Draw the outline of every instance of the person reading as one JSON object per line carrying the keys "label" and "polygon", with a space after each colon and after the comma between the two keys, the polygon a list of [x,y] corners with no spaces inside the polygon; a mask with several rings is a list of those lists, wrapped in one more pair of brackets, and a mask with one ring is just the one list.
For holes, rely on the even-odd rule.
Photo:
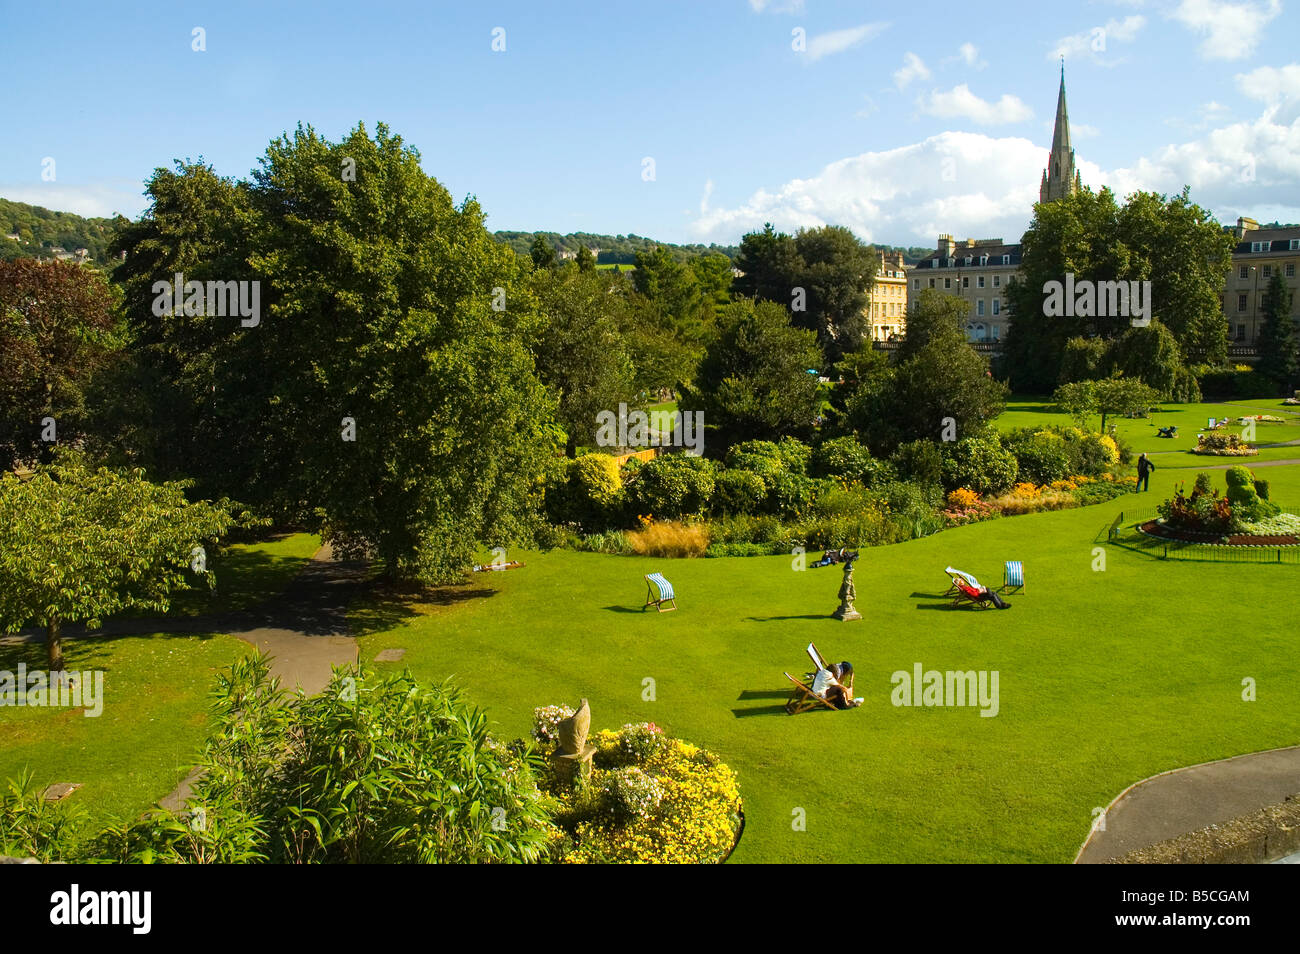
{"label": "person reading", "polygon": [[814,677],[811,689],[814,694],[840,709],[845,709],[861,705],[863,700],[854,698],[852,686],[853,680],[853,667],[847,660],[840,663],[830,663],[824,668],[819,668]]}

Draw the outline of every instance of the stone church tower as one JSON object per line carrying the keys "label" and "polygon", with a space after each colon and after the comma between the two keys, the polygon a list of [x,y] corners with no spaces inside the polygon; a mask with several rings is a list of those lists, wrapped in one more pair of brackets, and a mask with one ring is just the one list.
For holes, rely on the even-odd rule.
{"label": "stone church tower", "polygon": [[1075,157],[1071,142],[1066,102],[1064,79],[1064,65],[1062,60],[1060,85],[1051,152],[1048,159],[1048,165],[1043,174],[1040,186],[1040,204],[1057,200],[1081,190],[1081,178],[1075,167]]}

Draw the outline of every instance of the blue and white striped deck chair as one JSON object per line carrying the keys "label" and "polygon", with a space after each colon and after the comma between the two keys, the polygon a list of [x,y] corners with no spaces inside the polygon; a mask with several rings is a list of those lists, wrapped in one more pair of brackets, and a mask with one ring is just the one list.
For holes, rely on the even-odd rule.
{"label": "blue and white striped deck chair", "polygon": [[1005,566],[1003,590],[1014,589],[1018,589],[1024,592],[1025,588],[1023,565],[1021,561],[1006,561]]}
{"label": "blue and white striped deck chair", "polygon": [[[643,607],[643,610],[654,604],[658,612],[671,611],[676,609],[674,588],[660,573],[652,573],[645,576],[648,586],[647,601]],[[665,604],[673,604],[665,609]]]}

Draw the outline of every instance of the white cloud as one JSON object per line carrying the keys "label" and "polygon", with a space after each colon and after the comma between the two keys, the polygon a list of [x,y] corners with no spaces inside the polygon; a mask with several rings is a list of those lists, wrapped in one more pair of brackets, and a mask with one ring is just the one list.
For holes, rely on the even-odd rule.
{"label": "white cloud", "polygon": [[1290,64],[1281,68],[1269,67],[1260,67],[1248,73],[1238,75],[1234,78],[1240,91],[1251,98],[1271,103],[1289,99],[1300,99],[1300,64]]}
{"label": "white cloud", "polygon": [[995,103],[991,103],[973,94],[966,84],[961,84],[948,91],[932,90],[928,96],[922,97],[918,104],[922,113],[940,118],[964,118],[981,125],[992,125],[1019,122],[1033,117],[1032,110],[1015,95],[1005,94]]}
{"label": "white cloud", "polygon": [[1231,60],[1244,58],[1254,52],[1265,26],[1281,12],[1280,0],[1233,2],[1226,0],[1181,0],[1178,6],[1167,15],[1193,31],[1206,35],[1199,51],[1203,58]]}
{"label": "white cloud", "polygon": [[910,51],[905,53],[903,59],[904,65],[893,73],[895,85],[900,91],[914,80],[921,79],[927,79],[931,78],[931,73],[919,56]]}
{"label": "white cloud", "polygon": [[1045,148],[1022,138],[994,138],[975,133],[945,132],[918,143],[886,151],[868,153],[831,163],[813,178],[792,180],[774,191],[761,189],[736,208],[711,210],[692,224],[692,230],[704,241],[735,241],[740,235],[770,222],[785,231],[828,224],[846,225],[866,241],[932,243],[940,232],[984,237],[999,234],[1014,242],[1027,226],[1032,205],[1037,199]]}
{"label": "white cloud", "polygon": [[858,118],[867,118],[879,110],[878,104],[869,96],[864,94],[864,105],[854,114]]}
{"label": "white cloud", "polygon": [[55,211],[65,211],[88,217],[109,217],[119,212],[129,218],[136,218],[144,211],[147,201],[139,184],[129,188],[107,184],[65,185],[56,182],[47,184],[0,184],[0,195],[9,200],[43,207]]}
{"label": "white cloud", "polygon": [[1110,19],[1105,24],[1059,39],[1046,56],[1050,59],[1056,59],[1063,56],[1069,59],[1085,57],[1100,61],[1100,54],[1107,52],[1108,45],[1113,42],[1132,43],[1146,22],[1145,17],[1138,15],[1131,15],[1122,20]]}
{"label": "white cloud", "polygon": [[982,70],[987,66],[987,62],[979,58],[979,52],[977,47],[971,43],[967,42],[961,45],[956,56],[948,58],[944,62],[955,62],[959,61],[977,70]]}
{"label": "white cloud", "polygon": [[714,184],[711,178],[706,181],[700,203],[699,210],[700,215],[707,214],[709,206],[709,200],[714,190]]}
{"label": "white cloud", "polygon": [[786,0],[774,3],[769,0],[748,0],[753,11],[759,13],[767,12],[778,13],[800,13],[804,11],[804,0]]}
{"label": "white cloud", "polygon": [[807,44],[807,56],[810,61],[815,61],[823,57],[845,51],[877,35],[887,28],[888,23],[876,22],[816,35],[809,38]]}

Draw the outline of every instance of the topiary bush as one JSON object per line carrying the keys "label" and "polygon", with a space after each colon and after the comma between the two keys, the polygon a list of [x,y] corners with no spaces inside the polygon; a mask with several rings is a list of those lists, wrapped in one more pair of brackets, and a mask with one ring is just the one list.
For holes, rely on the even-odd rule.
{"label": "topiary bush", "polygon": [[1254,484],[1253,476],[1247,468],[1240,466],[1235,466],[1228,469],[1225,476],[1227,484],[1227,498],[1232,510],[1234,519],[1239,522],[1256,522],[1274,516],[1279,512],[1279,508],[1261,498]]}

